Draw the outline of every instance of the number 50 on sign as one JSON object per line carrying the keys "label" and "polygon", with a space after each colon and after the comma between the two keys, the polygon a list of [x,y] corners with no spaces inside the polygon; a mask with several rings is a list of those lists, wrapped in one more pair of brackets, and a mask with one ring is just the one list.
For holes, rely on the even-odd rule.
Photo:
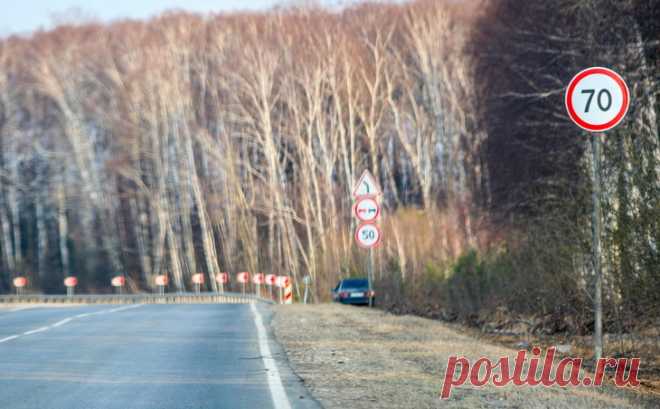
{"label": "number 50 on sign", "polygon": [[381,237],[381,232],[379,228],[374,224],[369,223],[365,223],[358,226],[355,233],[355,239],[357,243],[360,247],[368,249],[375,247],[380,243]]}

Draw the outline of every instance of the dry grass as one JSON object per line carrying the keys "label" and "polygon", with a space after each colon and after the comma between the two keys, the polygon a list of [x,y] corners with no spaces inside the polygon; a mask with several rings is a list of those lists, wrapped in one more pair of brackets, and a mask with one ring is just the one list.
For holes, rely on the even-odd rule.
{"label": "dry grass", "polygon": [[516,351],[502,346],[492,345],[458,332],[439,322],[414,316],[395,316],[381,311],[330,304],[311,306],[296,305],[278,307],[274,322],[276,335],[284,347],[295,371],[303,378],[311,392],[327,408],[532,408],[561,408],[572,409],[614,407],[619,408],[652,407],[653,404],[644,404],[633,395],[610,387],[590,388],[585,387],[569,388],[496,388],[487,386],[483,388],[463,387],[454,389],[451,399],[442,402],[438,397],[448,358],[452,355],[463,355],[473,359],[484,355],[494,359],[506,355],[513,356]]}

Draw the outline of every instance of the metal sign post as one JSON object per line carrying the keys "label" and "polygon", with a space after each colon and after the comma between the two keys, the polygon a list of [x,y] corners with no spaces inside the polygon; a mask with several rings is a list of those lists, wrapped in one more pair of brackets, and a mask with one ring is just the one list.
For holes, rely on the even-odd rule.
{"label": "metal sign post", "polygon": [[580,127],[592,133],[591,140],[592,161],[591,165],[592,187],[592,260],[594,275],[594,358],[597,362],[602,356],[603,352],[602,319],[602,291],[601,238],[602,225],[601,210],[601,144],[602,132],[613,128],[619,124],[626,115],[630,102],[630,96],[628,88],[622,77],[612,70],[601,67],[591,67],[580,72],[573,77],[567,88],[565,96],[565,105],[570,119]]}
{"label": "metal sign post", "polygon": [[373,296],[372,298],[373,290],[373,279],[374,261],[373,250],[371,247],[369,250],[368,273],[368,285],[369,295],[368,293],[369,307],[373,307]]}
{"label": "metal sign post", "polygon": [[375,223],[378,219],[380,215],[380,208],[377,199],[381,192],[374,176],[367,170],[365,170],[354,187],[353,191],[353,195],[356,200],[353,210],[355,217],[362,222],[357,228],[355,234],[355,240],[359,246],[369,250],[367,265],[368,285],[368,292],[369,307],[373,307],[373,291],[374,259],[373,248],[379,244],[382,236],[381,231]]}
{"label": "metal sign post", "polygon": [[593,204],[592,215],[592,256],[594,272],[594,354],[597,359],[601,358],[603,350],[602,339],[602,281],[601,248],[601,200],[600,193],[601,189],[600,168],[600,146],[601,148],[600,134],[594,132],[591,139],[592,151],[592,176],[593,180],[592,195]]}

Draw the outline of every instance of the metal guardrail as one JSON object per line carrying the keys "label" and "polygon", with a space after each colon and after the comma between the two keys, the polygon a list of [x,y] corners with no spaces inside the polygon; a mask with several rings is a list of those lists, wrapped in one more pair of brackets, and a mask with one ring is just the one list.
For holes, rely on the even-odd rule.
{"label": "metal guardrail", "polygon": [[32,303],[47,304],[249,304],[261,302],[266,303],[273,303],[272,300],[259,297],[251,294],[231,293],[168,293],[164,294],[107,294],[73,295],[69,296],[65,295],[44,295],[40,294],[6,295],[0,295],[0,304]]}

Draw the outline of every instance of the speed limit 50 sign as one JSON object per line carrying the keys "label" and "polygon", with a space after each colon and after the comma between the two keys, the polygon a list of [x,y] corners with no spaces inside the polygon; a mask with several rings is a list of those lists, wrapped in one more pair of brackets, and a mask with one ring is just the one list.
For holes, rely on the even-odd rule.
{"label": "speed limit 50 sign", "polygon": [[365,223],[358,226],[355,233],[355,239],[358,245],[363,248],[369,249],[377,246],[380,242],[382,234],[380,230],[377,225],[370,223]]}
{"label": "speed limit 50 sign", "polygon": [[601,67],[591,67],[576,74],[570,82],[565,95],[565,104],[570,118],[580,127],[590,132],[601,132],[611,129],[621,122],[627,112],[630,102],[630,97],[628,88],[622,77],[612,70]]}

